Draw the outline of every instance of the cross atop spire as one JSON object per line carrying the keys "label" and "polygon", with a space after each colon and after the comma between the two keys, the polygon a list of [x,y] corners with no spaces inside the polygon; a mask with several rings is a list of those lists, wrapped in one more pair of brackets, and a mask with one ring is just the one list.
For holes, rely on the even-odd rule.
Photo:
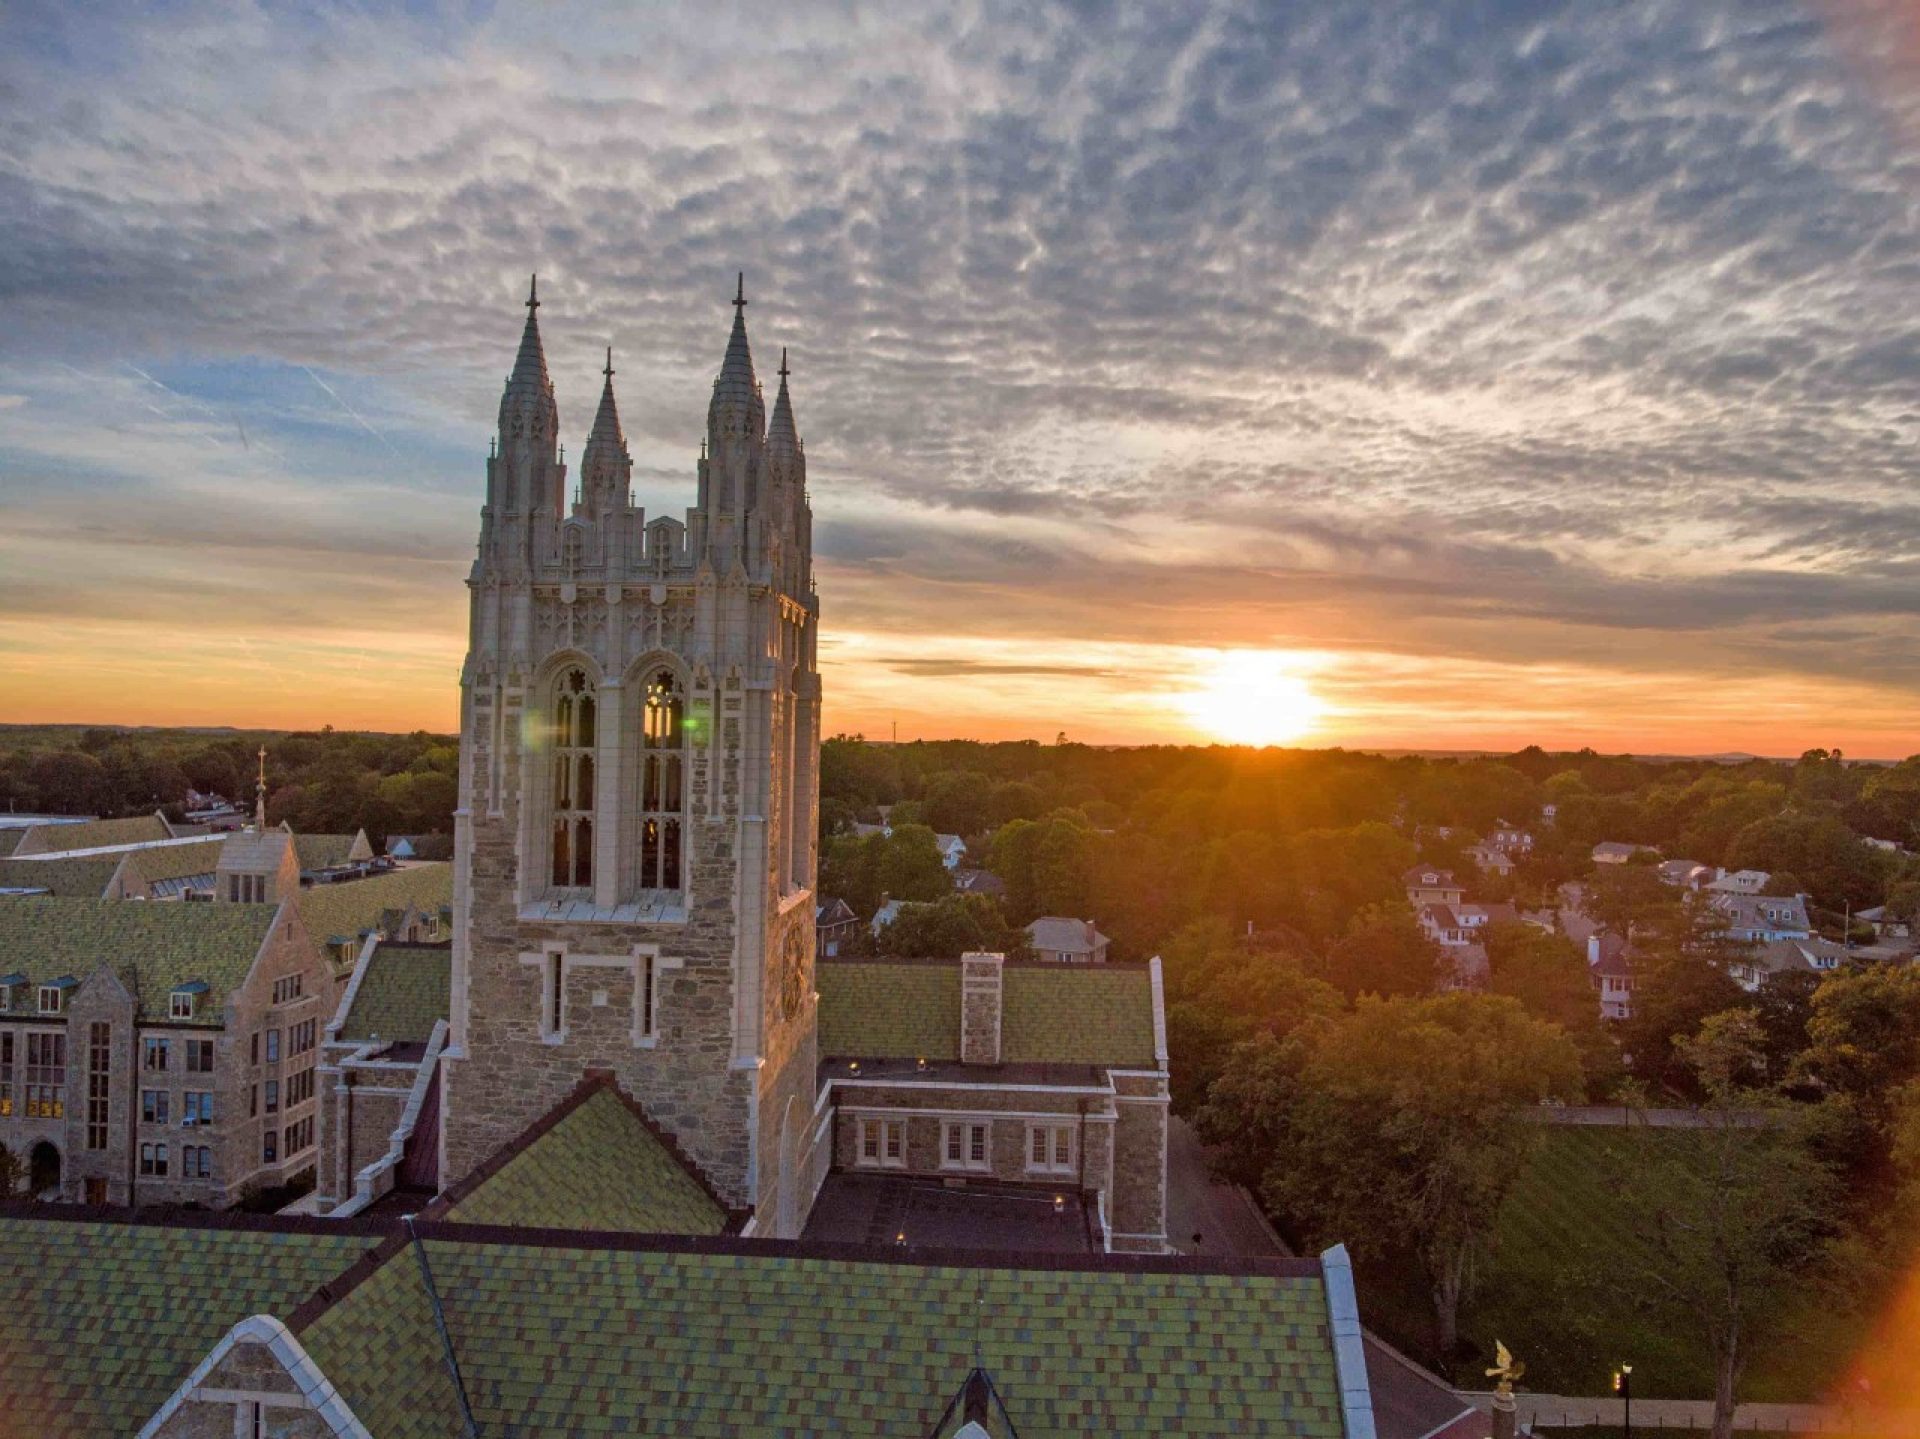
{"label": "cross atop spire", "polygon": [[611,362],[611,346],[609,345],[606,350],[606,363],[602,373],[606,377],[610,380],[615,372]]}
{"label": "cross atop spire", "polygon": [[737,290],[734,302],[736,309],[743,309],[748,303],[744,296],[744,271],[737,273]]}
{"label": "cross atop spire", "polygon": [[781,361],[777,373],[784,382],[789,373],[787,348],[782,346]]}
{"label": "cross atop spire", "polygon": [[537,310],[540,304],[537,295],[537,272],[530,277],[530,288],[529,297],[525,304],[530,312]]}
{"label": "cross atop spire", "polygon": [[263,744],[258,751],[259,770],[256,785],[256,807],[255,824],[256,832],[264,835],[266,828],[266,791],[265,764],[267,751]]}

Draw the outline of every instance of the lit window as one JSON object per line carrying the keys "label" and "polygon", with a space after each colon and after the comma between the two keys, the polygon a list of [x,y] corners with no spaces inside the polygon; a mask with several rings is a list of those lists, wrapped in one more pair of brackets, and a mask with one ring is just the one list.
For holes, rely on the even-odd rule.
{"label": "lit window", "polygon": [[858,1122],[857,1150],[856,1163],[862,1167],[900,1168],[905,1167],[904,1136],[904,1121],[877,1117],[861,1117]]}
{"label": "lit window", "polygon": [[663,667],[650,677],[645,693],[642,736],[640,889],[656,891],[677,891],[682,889],[686,748],[685,694],[674,672]]}

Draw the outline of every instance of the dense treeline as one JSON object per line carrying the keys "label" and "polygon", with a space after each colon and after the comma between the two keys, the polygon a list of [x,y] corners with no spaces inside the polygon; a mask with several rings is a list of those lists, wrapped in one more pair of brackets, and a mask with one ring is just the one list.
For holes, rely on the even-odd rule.
{"label": "dense treeline", "polygon": [[269,816],[302,832],[347,833],[364,828],[377,847],[388,833],[450,833],[457,796],[458,740],[433,734],[385,735],[335,731],[291,732],[25,727],[0,733],[0,808],[13,812],[121,816],[162,810],[179,819],[189,789],[222,796],[247,809],[253,801],[259,747],[266,746]]}

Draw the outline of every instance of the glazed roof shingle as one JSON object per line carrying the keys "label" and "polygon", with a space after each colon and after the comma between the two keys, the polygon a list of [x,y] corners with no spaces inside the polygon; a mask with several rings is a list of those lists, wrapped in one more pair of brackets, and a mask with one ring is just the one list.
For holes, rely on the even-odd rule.
{"label": "glazed roof shingle", "polygon": [[[1003,970],[1002,1061],[1156,1068],[1151,980],[1145,967],[1113,965],[1085,967],[1035,963],[1006,965]],[[821,960],[815,969],[819,994],[819,1053],[824,1057],[959,1059],[959,962],[884,962]]]}
{"label": "glazed roof shingle", "polygon": [[609,1087],[598,1086],[562,1106],[557,1121],[508,1156],[503,1164],[470,1189],[450,1191],[444,1217],[455,1223],[666,1234],[713,1235],[726,1230],[730,1216],[624,1098]]}
{"label": "glazed roof shingle", "polygon": [[423,945],[383,942],[376,946],[339,1034],[342,1040],[428,1041],[436,1021],[449,1017],[451,953],[448,945]]}
{"label": "glazed roof shingle", "polygon": [[274,905],[151,903],[111,900],[26,897],[0,904],[0,970],[25,973],[31,982],[45,982],[68,974],[84,979],[104,963],[110,965],[139,1000],[142,1018],[167,1018],[167,994],[179,984],[198,979],[210,985],[210,1003],[201,1013],[217,1019],[227,994],[244,981],[279,912]]}
{"label": "glazed roof shingle", "polygon": [[240,1229],[42,1220],[10,1216],[0,1220],[0,1286],[9,1298],[0,1309],[0,1422],[7,1433],[58,1439],[121,1439],[135,1433],[235,1323],[259,1312],[288,1313],[317,1286],[345,1268],[369,1242],[350,1234],[259,1232]]}
{"label": "glazed roof shingle", "polygon": [[302,889],[296,900],[310,937],[319,944],[356,939],[378,923],[384,910],[413,907],[426,912],[435,912],[452,898],[452,865],[441,863],[411,866],[357,880]]}

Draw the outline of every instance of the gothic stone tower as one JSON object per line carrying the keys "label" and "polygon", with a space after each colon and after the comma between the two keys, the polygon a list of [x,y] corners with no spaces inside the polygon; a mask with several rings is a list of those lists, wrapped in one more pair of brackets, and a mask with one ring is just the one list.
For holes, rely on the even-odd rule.
{"label": "gothic stone tower", "polygon": [[813,1194],[809,1123],[816,1078],[813,900],[818,794],[819,697],[809,501],[783,358],[771,422],[748,348],[742,286],[722,367],[713,388],[694,508],[650,521],[630,501],[631,463],[614,401],[612,355],[571,507],[558,445],[559,418],[531,296],[521,345],[501,403],[471,589],[470,645],[463,673],[452,1005],[441,1177],[457,1180],[558,1103],[589,1069],[609,1070],[733,1202],[753,1210],[760,1235],[794,1234]]}

